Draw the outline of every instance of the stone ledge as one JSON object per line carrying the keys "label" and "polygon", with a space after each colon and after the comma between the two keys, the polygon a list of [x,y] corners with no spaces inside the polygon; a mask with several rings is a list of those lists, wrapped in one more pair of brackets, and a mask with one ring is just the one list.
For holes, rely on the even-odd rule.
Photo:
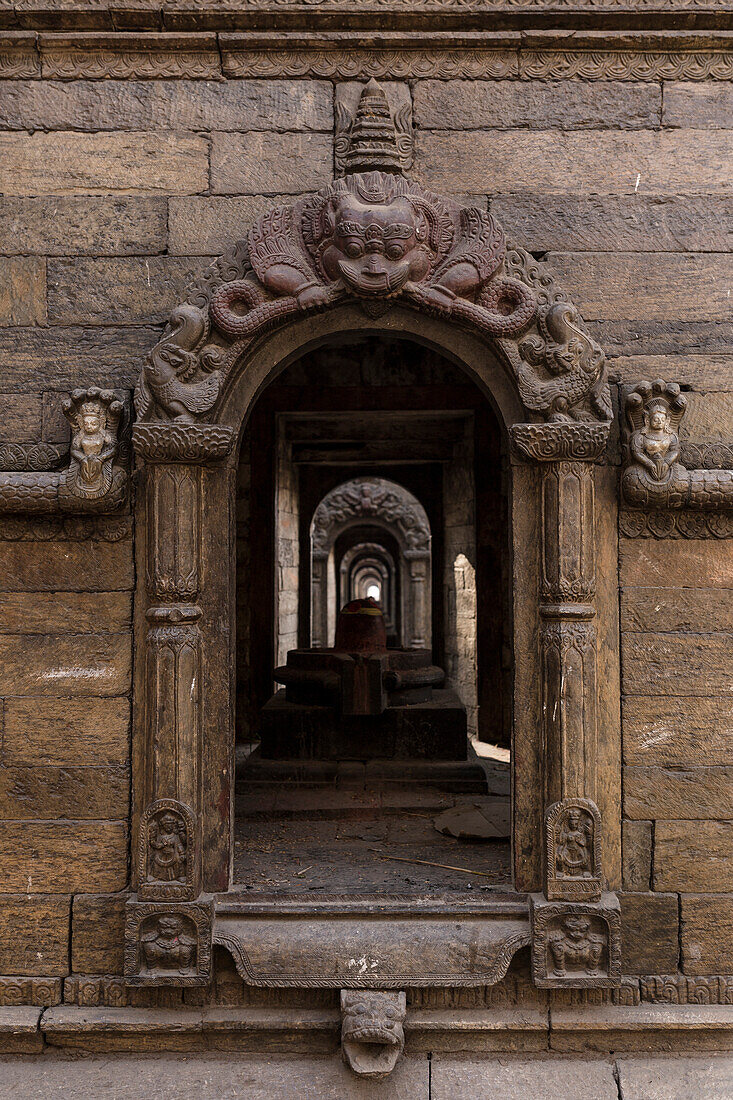
{"label": "stone ledge", "polygon": [[549,1022],[547,1008],[529,1006],[511,1008],[476,1010],[409,1010],[405,1022],[406,1050],[411,1053],[426,1051],[455,1052],[522,1051],[546,1051],[549,1046]]}
{"label": "stone ledge", "polygon": [[39,1029],[39,1022],[42,1010],[36,1007],[28,1006],[16,1006],[12,1007],[0,1007],[0,1054],[19,1054],[36,1053],[42,1050],[44,1046],[43,1034]]}
{"label": "stone ledge", "polygon": [[601,1052],[634,1050],[679,1053],[733,1049],[733,1005],[643,1005],[626,1007],[586,1007],[582,1009],[550,1009],[550,1049],[554,1051],[597,1051]]}

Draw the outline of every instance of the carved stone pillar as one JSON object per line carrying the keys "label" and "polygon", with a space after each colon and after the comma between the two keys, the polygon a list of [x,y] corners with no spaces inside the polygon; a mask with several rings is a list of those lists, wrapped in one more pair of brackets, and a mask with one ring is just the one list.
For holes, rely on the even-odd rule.
{"label": "carved stone pillar", "polygon": [[404,647],[421,649],[431,645],[430,610],[430,557],[420,551],[408,551],[404,552],[409,580],[409,590],[404,593],[403,603]]}
{"label": "carved stone pillar", "polygon": [[145,504],[145,536],[144,569],[146,602],[144,636],[137,640],[143,645],[143,751],[137,865],[138,896],[129,905],[126,939],[126,975],[132,984],[202,984],[208,980],[210,951],[210,901],[199,896],[201,877],[201,817],[203,693],[202,668],[201,608],[197,601],[202,583],[201,556],[201,501],[203,465],[226,455],[232,444],[232,432],[209,425],[158,424],[136,425],[133,438],[138,456],[144,461],[140,488]]}

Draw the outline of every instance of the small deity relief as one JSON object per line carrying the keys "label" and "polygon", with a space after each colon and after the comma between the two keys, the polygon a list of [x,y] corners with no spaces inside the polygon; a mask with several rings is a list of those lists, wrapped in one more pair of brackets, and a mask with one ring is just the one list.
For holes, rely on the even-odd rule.
{"label": "small deity relief", "polygon": [[93,388],[85,391],[78,390],[64,402],[63,410],[72,428],[70,480],[78,494],[87,497],[100,497],[108,491],[112,477],[112,465],[118,449],[117,430],[123,409],[122,403],[109,391]]}
{"label": "small deity relief", "polygon": [[566,799],[549,807],[546,816],[547,854],[547,885],[546,894],[549,899],[580,900],[599,900],[601,892],[600,842],[600,816],[594,803],[586,799]]}
{"label": "small deity relief", "polygon": [[176,914],[156,916],[147,931],[141,933],[141,950],[145,968],[149,971],[158,970],[168,970],[185,971],[195,968],[197,939],[195,927],[190,919]]}
{"label": "small deity relief", "polygon": [[148,875],[150,881],[166,882],[185,881],[186,867],[186,826],[179,816],[172,812],[165,812],[151,820],[148,829],[148,842],[150,852],[148,866]]}
{"label": "small deity relief", "polygon": [[565,977],[570,972],[581,972],[591,977],[601,974],[601,963],[606,943],[605,937],[599,933],[593,932],[591,918],[583,914],[571,914],[562,918],[560,928],[550,932],[547,939],[548,961],[552,961],[552,975],[556,977]]}
{"label": "small deity relief", "polygon": [[142,899],[181,900],[195,895],[192,860],[194,852],[194,818],[190,809],[174,799],[160,799],[150,805],[143,814],[140,827],[139,865],[140,879],[139,894]]}
{"label": "small deity relief", "polygon": [[626,398],[626,413],[630,431],[629,448],[631,459],[646,471],[655,482],[663,482],[669,478],[680,457],[679,425],[686,409],[686,400],[679,390],[679,386],[658,380],[652,383],[641,383]]}

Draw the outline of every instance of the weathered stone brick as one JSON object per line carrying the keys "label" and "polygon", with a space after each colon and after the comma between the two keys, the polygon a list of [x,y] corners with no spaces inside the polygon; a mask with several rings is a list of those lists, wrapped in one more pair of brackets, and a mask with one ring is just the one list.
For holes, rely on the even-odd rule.
{"label": "weathered stone brick", "polygon": [[158,192],[177,194],[199,193],[208,187],[208,140],[190,133],[81,133],[75,132],[27,134],[0,132],[0,191],[6,195],[79,194],[123,191],[129,194]]}
{"label": "weathered stone brick", "polygon": [[720,441],[729,442],[733,437],[733,392],[708,394],[691,393],[687,395],[687,411],[681,426],[681,438],[693,441]]}
{"label": "weathered stone brick", "polygon": [[0,394],[0,442],[33,442],[39,440],[41,432],[42,400],[40,394]]}
{"label": "weathered stone brick", "polygon": [[633,321],[591,321],[588,326],[591,334],[605,349],[608,355],[612,357],[611,368],[615,357],[636,356],[643,352],[645,356],[675,356],[689,359],[700,354],[703,349],[712,357],[733,354],[733,323],[719,321],[712,327],[709,322],[680,320],[650,321],[641,318]]}
{"label": "weathered stone brick", "polygon": [[733,892],[733,861],[730,856],[733,849],[733,821],[698,821],[692,828],[689,821],[671,821],[661,820],[655,826],[654,869],[653,882],[655,891],[707,892]]}
{"label": "weathered stone brick", "polygon": [[[684,378],[687,385],[704,390],[708,393],[728,389],[733,372],[733,355],[721,353],[691,354],[673,354],[625,355],[607,360],[610,381],[615,383],[634,384],[641,378]],[[709,340],[714,340],[718,332],[725,328],[719,324],[709,330]]]}
{"label": "weathered stone brick", "polygon": [[681,926],[682,970],[689,975],[733,974],[733,894],[683,894],[681,900]]}
{"label": "weathered stone brick", "polygon": [[126,197],[84,197],[51,196],[47,197],[0,197],[0,253],[7,255],[33,253],[48,255],[63,255],[152,254],[164,251],[166,244],[166,200],[162,198]]}
{"label": "weathered stone brick", "polygon": [[653,254],[627,253],[616,255],[607,253],[577,254],[553,253],[547,259],[557,277],[587,320],[628,319],[642,316],[646,319],[729,319],[733,314],[733,302],[726,292],[733,279],[733,255],[719,254],[714,255],[658,253]]}
{"label": "weathered stone brick", "polygon": [[726,194],[732,191],[733,151],[728,134],[703,130],[675,131],[518,131],[489,130],[466,132],[422,132],[418,145],[414,174],[426,186],[439,190],[455,188],[458,165],[462,189],[480,192],[484,190],[593,194],[627,194],[636,190],[644,194]]}
{"label": "weathered stone brick", "polygon": [[733,767],[698,767],[679,769],[669,769],[656,766],[626,766],[623,775],[623,811],[625,816],[634,819],[682,819],[733,818]]}
{"label": "weathered stone brick", "polygon": [[733,592],[712,588],[631,587],[621,590],[621,631],[683,631],[688,632],[733,631]]}
{"label": "weathered stone brick", "polygon": [[0,820],[52,820],[66,818],[119,820],[125,818],[129,812],[130,782],[129,768],[124,767],[65,767],[49,766],[20,766],[0,767]]}
{"label": "weathered stone brick", "polygon": [[122,633],[131,628],[131,594],[125,591],[107,592],[31,592],[15,591],[11,592],[0,592],[0,619],[7,634],[24,633],[39,634],[58,633]]}
{"label": "weathered stone brick", "polygon": [[534,81],[506,82],[461,80],[449,81],[427,80],[416,83],[414,91],[414,106],[417,123],[421,128],[441,130],[460,130],[526,128],[561,130],[658,127],[661,108],[661,87],[650,83],[639,84],[608,81],[589,83],[578,81],[538,82]]}
{"label": "weathered stone brick", "polygon": [[676,971],[678,966],[679,948],[679,904],[676,894],[624,893],[620,895],[622,928],[622,971],[628,974],[663,974]]}
{"label": "weathered stone brick", "polygon": [[219,255],[236,241],[245,237],[254,221],[278,203],[292,203],[292,196],[254,195],[241,197],[205,196],[174,197],[169,200],[169,250],[172,254],[189,255]]}
{"label": "weathered stone brick", "polygon": [[504,228],[511,241],[531,251],[564,251],[723,252],[733,250],[733,198],[728,196],[614,195],[559,195],[543,194],[495,194],[491,196],[491,210]]}
{"label": "weathered stone brick", "polygon": [[0,265],[0,325],[4,326],[44,324],[46,319],[46,264],[44,259],[32,257],[13,257],[4,259]]}
{"label": "weathered stone brick", "polygon": [[80,385],[116,388],[133,388],[146,354],[160,338],[160,329],[145,327],[60,327],[44,328],[39,327],[0,329],[0,392],[23,392],[37,390],[41,387],[66,391]]}
{"label": "weathered stone brick", "polygon": [[129,634],[109,635],[0,635],[0,695],[26,695],[67,696],[72,695],[115,696],[123,694],[130,689],[131,669],[131,638]]}
{"label": "weathered stone brick", "polygon": [[117,974],[122,973],[126,895],[101,895],[81,894],[73,898],[71,934],[71,968],[74,973],[89,974]]}
{"label": "weathered stone brick", "polygon": [[109,131],[301,130],[331,130],[333,87],[328,82],[309,80],[230,80],[223,82],[157,80],[153,81],[116,80],[67,82],[47,80],[43,81],[15,81],[4,89],[0,107],[0,126],[5,130],[23,129]]}
{"label": "weathered stone brick", "polygon": [[186,289],[207,265],[207,261],[163,256],[150,258],[54,259],[48,261],[49,321],[53,324],[75,324],[136,323],[142,325],[165,321],[172,308],[184,298]]}
{"label": "weathered stone brick", "polygon": [[733,86],[726,81],[689,82],[665,81],[662,122],[665,127],[728,129],[733,128]]}
{"label": "weathered stone brick", "polygon": [[633,821],[623,820],[622,825],[622,884],[624,890],[635,891],[646,891],[650,888],[652,849],[652,821]]}
{"label": "weathered stone brick", "polygon": [[111,543],[50,541],[33,544],[14,542],[0,542],[0,590],[9,592],[26,591],[123,591],[133,589],[134,577],[131,545],[126,542]]}
{"label": "weathered stone brick", "polygon": [[0,973],[18,975],[64,976],[69,972],[69,945],[70,898],[62,896],[45,896],[36,893],[32,897],[24,896],[0,895]]}
{"label": "weathered stone brick", "polygon": [[293,194],[314,190],[326,184],[332,176],[332,140],[330,135],[299,133],[215,133],[212,137],[211,162],[211,188],[214,193],[229,194],[262,194],[263,192]]}
{"label": "weathered stone brick", "polygon": [[21,891],[28,894],[46,893],[113,892],[125,887],[127,880],[127,825],[123,822],[97,821],[24,822],[0,822],[0,859],[3,869],[3,887],[9,892]]}
{"label": "weathered stone brick", "polygon": [[623,737],[624,762],[628,764],[651,765],[727,765],[733,757],[733,700],[729,695],[716,697],[693,696],[685,698],[669,697],[627,696],[622,701]]}
{"label": "weathered stone brick", "polygon": [[722,588],[733,588],[733,542],[727,541],[685,540],[661,541],[654,539],[623,539],[619,541],[621,582],[623,586],[709,587]]}
{"label": "weathered stone brick", "polygon": [[77,765],[98,766],[121,765],[130,761],[130,704],[127,698],[85,698],[9,697],[4,702],[4,733],[2,761],[8,765],[31,765],[42,766]]}
{"label": "weathered stone brick", "polygon": [[660,634],[628,632],[622,635],[622,686],[625,694],[689,696],[694,694],[707,695],[723,695],[730,691],[733,662],[733,634]]}

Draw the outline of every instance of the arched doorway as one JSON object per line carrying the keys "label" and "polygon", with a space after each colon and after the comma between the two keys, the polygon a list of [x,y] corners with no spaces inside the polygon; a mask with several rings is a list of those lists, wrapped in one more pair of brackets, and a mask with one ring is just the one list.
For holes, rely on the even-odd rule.
{"label": "arched doorway", "polygon": [[[613,899],[600,886],[616,886],[619,874],[618,729],[613,594],[596,579],[596,558],[612,536],[595,491],[603,486],[603,508],[609,507],[608,481],[596,465],[608,436],[610,411],[601,354],[546,271],[523,252],[506,252],[500,228],[483,213],[457,209],[400,178],[370,173],[345,178],[312,200],[273,211],[190,294],[188,304],[173,313],[171,331],[153,351],[140,381],[135,444],[143,475],[140,498],[145,510],[137,612],[135,799],[140,851],[149,842],[143,824],[164,810],[194,821],[186,851],[187,875],[180,887],[142,879],[127,914],[128,980],[140,984],[200,984],[208,980],[211,937],[230,948],[247,979],[264,984],[487,984],[505,970],[515,949],[532,939],[538,984],[611,984],[618,971],[618,913]],[[329,961],[330,978],[321,976],[313,942],[324,933],[312,908],[293,927],[288,949],[262,946],[275,915],[264,902],[248,917],[241,902],[210,898],[229,887],[233,769],[233,539],[232,506],[237,444],[258,393],[280,371],[310,350],[346,333],[395,333],[436,349],[461,366],[489,398],[512,448],[510,483],[515,655],[513,740],[514,752],[513,862],[516,889],[533,892],[531,931],[529,901],[515,900],[508,911],[479,906],[461,928],[466,950],[433,967],[412,953],[377,964],[377,972],[364,979]],[[138,945],[144,928],[177,904],[198,947],[194,974],[145,974]],[[565,815],[579,808],[600,839],[603,870],[594,864],[581,884],[542,859]],[[603,945],[603,967],[556,980],[548,972],[548,937],[563,935],[563,920],[582,909]],[[379,240],[400,239],[394,269],[382,269],[349,238],[370,228],[379,224]],[[386,919],[386,942],[398,942],[401,920],[422,920],[425,909],[397,907]],[[449,929],[432,920],[426,934],[436,946],[456,939],[454,910],[447,906]],[[342,958],[338,933],[328,959]]]}

